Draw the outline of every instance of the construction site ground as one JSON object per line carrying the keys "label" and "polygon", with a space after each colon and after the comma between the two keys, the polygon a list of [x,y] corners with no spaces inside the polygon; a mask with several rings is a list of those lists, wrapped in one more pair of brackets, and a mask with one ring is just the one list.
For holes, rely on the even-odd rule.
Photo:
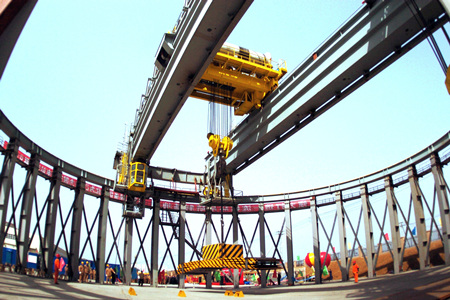
{"label": "construction site ground", "polygon": [[[225,296],[225,291],[242,291],[243,297],[251,299],[297,299],[302,296],[308,299],[401,299],[416,300],[429,299],[450,299],[450,266],[444,266],[442,241],[431,242],[430,249],[430,266],[420,272],[417,251],[415,247],[405,249],[402,272],[398,274],[393,274],[392,257],[389,252],[379,253],[377,260],[376,277],[367,279],[367,267],[363,257],[352,258],[360,267],[360,278],[358,283],[354,283],[351,273],[350,280],[343,282],[341,278],[341,272],[337,261],[331,262],[329,268],[333,273],[333,280],[329,280],[329,276],[325,276],[322,285],[311,282],[289,286],[284,285],[262,288],[258,286],[240,286],[238,290],[228,286],[215,286],[211,289],[207,289],[203,286],[186,284],[186,288],[182,290],[188,299],[225,299],[231,296]],[[7,272],[0,272],[0,299],[137,299],[180,299],[180,289],[175,285],[162,285],[158,287],[150,287],[149,283],[141,287],[134,283],[130,286],[120,284],[116,285],[103,285],[92,283],[79,283],[60,280],[58,285],[53,284],[53,279],[47,279]],[[306,275],[310,276],[312,271],[310,268],[306,268]],[[136,295],[130,295],[130,287],[135,291]]]}
{"label": "construction site ground", "polygon": [[[233,289],[229,287],[206,289],[202,287],[189,285],[183,291],[187,298],[194,299],[226,299],[230,297],[225,295],[225,291],[230,290],[234,292],[241,291],[244,297],[250,299],[297,299],[302,296],[306,299],[342,299],[346,298],[357,299],[450,299],[450,266],[439,266],[422,270],[407,271],[396,275],[392,274],[380,275],[371,279],[364,277],[360,279],[359,283],[355,283],[351,280],[344,282],[340,280],[325,281],[321,284],[308,283],[292,286],[273,286],[265,288],[250,286],[242,286],[238,289]],[[142,287],[135,284],[131,285],[137,295],[130,295],[130,286],[120,285],[103,285],[91,283],[81,283],[61,281],[56,286],[52,280],[6,272],[0,272],[0,298],[9,300],[16,299],[160,299],[180,299],[180,290],[175,285],[171,286],[150,287],[147,283]]]}

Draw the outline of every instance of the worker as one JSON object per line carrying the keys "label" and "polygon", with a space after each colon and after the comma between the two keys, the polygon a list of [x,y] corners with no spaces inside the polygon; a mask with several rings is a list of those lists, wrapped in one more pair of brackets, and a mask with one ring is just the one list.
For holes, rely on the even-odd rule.
{"label": "worker", "polygon": [[83,281],[88,283],[89,282],[90,268],[90,267],[88,260],[85,264],[84,269],[84,277]]}
{"label": "worker", "polygon": [[84,262],[82,261],[78,268],[79,274],[79,283],[82,283],[84,279]]}
{"label": "worker", "polygon": [[58,254],[56,254],[56,257],[54,263],[54,284],[58,284],[57,280],[58,280],[60,265],[60,255]]}
{"label": "worker", "polygon": [[138,285],[141,286],[143,286],[144,282],[144,274],[143,270],[141,270],[138,275],[139,277]]}
{"label": "worker", "polygon": [[359,267],[357,263],[355,262],[357,261],[353,261],[353,266],[352,273],[353,271],[354,279],[355,283],[358,283],[358,277]]}
{"label": "worker", "polygon": [[112,272],[110,267],[108,263],[106,266],[105,272],[106,278],[106,284],[110,284],[111,282]]}

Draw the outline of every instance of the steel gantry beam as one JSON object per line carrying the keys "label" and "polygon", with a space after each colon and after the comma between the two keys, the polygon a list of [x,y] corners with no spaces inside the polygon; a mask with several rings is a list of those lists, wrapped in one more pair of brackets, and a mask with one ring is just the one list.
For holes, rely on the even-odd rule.
{"label": "steel gantry beam", "polygon": [[253,0],[237,0],[233,1],[223,0],[208,1],[204,0],[195,0],[190,2],[185,6],[174,35],[165,35],[156,57],[156,63],[159,69],[151,87],[145,97],[145,101],[138,113],[138,117],[135,127],[131,152],[133,159],[149,161],[181,108],[194,89],[206,69],[224,42],[251,4]]}
{"label": "steel gantry beam", "polygon": [[[379,73],[425,39],[433,32],[441,27],[449,20],[438,0],[426,0],[416,1],[420,11],[414,9],[411,1],[384,0],[386,1],[370,1],[374,4],[364,6],[315,51],[313,55],[307,59],[283,79],[276,90],[264,100],[262,111],[256,111],[247,117],[230,135],[234,144],[226,161],[228,173],[236,174],[277,146]],[[427,21],[427,24],[420,23],[422,19]]]}

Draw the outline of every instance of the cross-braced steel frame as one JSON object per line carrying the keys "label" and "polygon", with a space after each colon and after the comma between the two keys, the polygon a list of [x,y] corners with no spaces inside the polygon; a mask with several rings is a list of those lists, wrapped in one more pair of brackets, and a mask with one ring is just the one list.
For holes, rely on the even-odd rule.
{"label": "cross-braced steel frame", "polygon": [[[367,277],[375,277],[379,257],[383,247],[393,259],[392,270],[396,274],[403,270],[405,250],[409,245],[417,249],[420,270],[430,267],[431,239],[440,240],[443,250],[443,263],[450,265],[449,215],[448,188],[443,169],[450,161],[450,132],[424,150],[396,165],[358,179],[322,188],[279,195],[236,197],[235,202],[220,207],[218,203],[207,206],[200,206],[198,192],[158,188],[157,180],[169,180],[173,182],[196,183],[198,174],[170,170],[151,168],[151,199],[146,200],[146,214],[141,220],[121,216],[125,197],[113,191],[113,182],[80,169],[61,160],[37,146],[17,129],[2,113],[0,128],[9,139],[2,144],[3,163],[0,180],[0,241],[4,246],[8,234],[12,233],[16,248],[16,262],[20,271],[25,273],[29,253],[35,251],[40,255],[40,268],[51,278],[54,255],[59,253],[68,260],[69,280],[78,280],[77,267],[83,259],[90,260],[97,271],[95,280],[103,284],[105,263],[120,265],[122,281],[130,285],[132,270],[138,266],[150,270],[152,286],[158,285],[158,273],[165,268],[176,270],[178,265],[188,261],[201,259],[202,246],[219,242],[243,244],[245,257],[274,257],[284,261],[283,267],[290,285],[294,280],[294,253],[298,252],[297,236],[308,227],[313,230],[309,248],[319,258],[321,252],[330,253],[339,264],[343,281],[349,279],[351,261],[356,256],[362,257],[367,267]],[[311,215],[309,225],[296,229],[297,211]],[[260,271],[261,285],[266,286],[266,271]],[[315,263],[316,275],[320,274],[322,267],[318,258]],[[211,271],[206,276],[206,286],[211,288],[212,276]],[[179,286],[184,288],[184,276],[179,276]],[[315,276],[316,283],[321,283],[321,276]],[[235,272],[235,285],[239,281]],[[271,219],[279,220],[274,225]]]}

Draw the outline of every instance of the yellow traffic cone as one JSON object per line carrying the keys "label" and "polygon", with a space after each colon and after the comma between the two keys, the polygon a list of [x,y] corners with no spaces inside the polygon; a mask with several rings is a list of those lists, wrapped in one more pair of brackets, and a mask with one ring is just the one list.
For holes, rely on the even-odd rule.
{"label": "yellow traffic cone", "polygon": [[137,296],[136,292],[135,291],[132,287],[130,287],[128,293],[130,294],[128,295]]}
{"label": "yellow traffic cone", "polygon": [[235,292],[234,297],[244,297],[244,295],[242,291],[236,291],[236,294]]}

